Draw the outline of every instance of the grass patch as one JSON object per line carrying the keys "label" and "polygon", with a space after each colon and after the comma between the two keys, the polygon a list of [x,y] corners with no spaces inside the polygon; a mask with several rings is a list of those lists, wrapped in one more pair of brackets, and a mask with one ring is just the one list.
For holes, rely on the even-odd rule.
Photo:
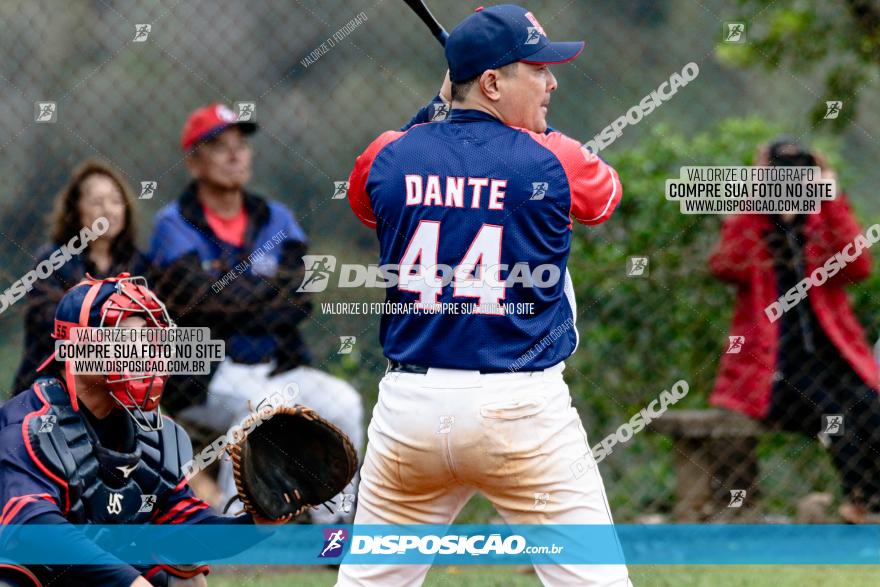
{"label": "grass patch", "polygon": [[[630,566],[630,572],[634,587],[855,587],[880,585],[880,568],[869,566],[786,566],[755,565],[671,566]],[[209,583],[212,587],[286,587],[293,584],[299,587],[332,587],[336,579],[336,570],[308,569],[285,571],[264,567],[259,570],[246,567],[228,568],[218,567],[211,575]],[[538,587],[542,584],[526,567],[436,567],[431,570],[424,585],[428,587],[462,586],[467,587]]]}

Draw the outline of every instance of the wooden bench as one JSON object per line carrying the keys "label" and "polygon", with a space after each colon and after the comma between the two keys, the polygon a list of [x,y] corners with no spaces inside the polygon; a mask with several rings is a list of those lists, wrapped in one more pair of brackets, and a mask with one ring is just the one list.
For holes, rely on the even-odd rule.
{"label": "wooden bench", "polygon": [[[732,519],[745,522],[758,517],[758,463],[756,449],[759,438],[768,430],[757,421],[737,413],[719,409],[699,410],[671,410],[650,424],[649,430],[669,437],[673,440],[676,478],[676,502],[673,508],[673,518],[679,522],[725,521]],[[741,507],[730,507],[732,490],[746,490]]]}

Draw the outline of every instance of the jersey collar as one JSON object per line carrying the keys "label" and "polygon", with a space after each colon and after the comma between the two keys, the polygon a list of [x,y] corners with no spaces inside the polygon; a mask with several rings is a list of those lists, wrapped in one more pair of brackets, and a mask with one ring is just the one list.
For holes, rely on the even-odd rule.
{"label": "jersey collar", "polygon": [[488,121],[501,122],[498,118],[484,111],[473,109],[452,109],[449,116],[448,120],[454,123]]}

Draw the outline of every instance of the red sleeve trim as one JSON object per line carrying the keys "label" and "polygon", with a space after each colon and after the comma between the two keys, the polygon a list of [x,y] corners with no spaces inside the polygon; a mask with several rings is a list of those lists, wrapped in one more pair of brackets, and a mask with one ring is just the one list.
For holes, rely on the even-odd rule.
{"label": "red sleeve trim", "polygon": [[29,503],[30,503],[36,500],[30,496],[18,496],[20,497],[15,497],[9,500],[4,508],[2,516],[0,519],[0,525],[7,525],[23,507]]}
{"label": "red sleeve trim", "polygon": [[188,497],[175,504],[171,509],[155,518],[154,517],[153,523],[158,524],[166,523],[173,518],[191,508],[202,509],[209,507],[206,503],[195,497]]}
{"label": "red sleeve trim", "polygon": [[356,160],[354,167],[349,177],[348,201],[354,213],[363,224],[370,228],[375,228],[377,223],[371,204],[370,198],[366,191],[366,186],[370,171],[376,157],[383,148],[407,133],[398,131],[387,131],[374,140]]}
{"label": "red sleeve trim", "polygon": [[34,587],[42,587],[42,585],[36,576],[27,568],[22,566],[4,563],[0,563],[0,568],[10,569],[19,572],[33,582]]}
{"label": "red sleeve trim", "polygon": [[10,523],[24,506],[37,500],[36,499],[28,496],[17,500],[16,506],[11,507],[7,517],[0,521],[0,525],[4,525]]}
{"label": "red sleeve trim", "polygon": [[50,471],[39,459],[31,444],[29,434],[29,422],[32,417],[43,415],[47,412],[50,406],[48,402],[43,395],[37,383],[34,383],[33,389],[44,406],[37,411],[27,414],[23,420],[22,425],[22,435],[25,447],[31,459],[44,474],[51,479],[61,487],[64,498],[64,504],[63,515],[67,514],[70,508],[69,495],[69,487],[66,481],[62,479]]}
{"label": "red sleeve trim", "polygon": [[210,571],[209,565],[200,565],[193,567],[185,567],[183,568],[171,565],[160,564],[153,567],[142,575],[144,579],[149,580],[159,572],[164,571],[179,578],[191,578],[203,573],[207,575]]}
{"label": "red sleeve trim", "polygon": [[200,502],[185,510],[171,520],[171,524],[180,524],[185,522],[194,514],[199,511],[209,508],[208,503]]}
{"label": "red sleeve trim", "polygon": [[580,223],[592,225],[602,223],[608,219],[622,198],[622,186],[616,170],[601,159],[581,146],[579,142],[558,132],[543,134],[526,131],[535,140],[554,154],[559,161],[566,175],[570,189],[570,215]]}
{"label": "red sleeve trim", "polygon": [[2,512],[0,512],[0,524],[3,524],[9,510],[11,506],[16,500],[20,499],[26,496],[18,496],[10,499],[4,506]]}
{"label": "red sleeve trim", "polygon": [[12,498],[6,503],[0,516],[0,525],[5,525],[10,524],[15,517],[25,505],[32,503],[40,499],[44,499],[51,502],[57,506],[57,503],[53,497],[48,494],[29,494],[31,495],[17,496]]}

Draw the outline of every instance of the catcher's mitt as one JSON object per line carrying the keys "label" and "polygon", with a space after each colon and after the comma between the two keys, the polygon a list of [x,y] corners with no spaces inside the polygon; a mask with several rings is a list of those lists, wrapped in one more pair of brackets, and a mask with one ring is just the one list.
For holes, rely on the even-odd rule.
{"label": "catcher's mitt", "polygon": [[297,405],[292,407],[279,406],[258,415],[263,422],[256,427],[252,420],[249,427],[243,423],[242,428],[252,430],[241,438],[232,440],[229,445],[235,481],[239,497],[247,510],[258,523],[285,523],[309,508],[323,504],[341,492],[354,476],[358,463],[355,449],[347,435],[306,406]]}

